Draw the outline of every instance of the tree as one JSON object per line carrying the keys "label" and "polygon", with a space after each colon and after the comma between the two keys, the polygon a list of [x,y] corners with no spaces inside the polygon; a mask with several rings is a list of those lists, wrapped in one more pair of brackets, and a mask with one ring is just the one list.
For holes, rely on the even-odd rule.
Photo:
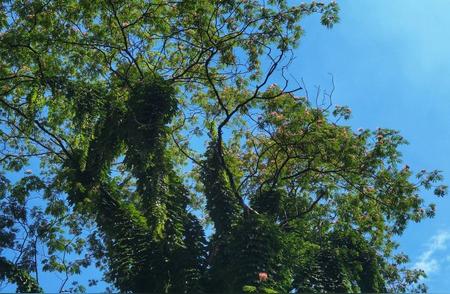
{"label": "tree", "polygon": [[[435,195],[444,196],[447,187],[436,184],[443,179],[437,171],[418,173],[418,183],[412,183],[409,166],[403,167],[398,147],[407,142],[395,131],[386,129],[354,131],[337,122],[350,116],[349,108],[338,106],[331,110],[331,93],[324,93],[323,103],[315,102],[300,85],[292,89],[285,75],[302,31],[299,21],[306,14],[321,13],[321,23],[329,28],[338,21],[338,4],[314,2],[291,6],[284,0],[264,2],[252,0],[186,1],[58,1],[2,1],[0,17],[0,87],[2,158],[0,249],[14,254],[1,257],[0,278],[15,283],[22,292],[39,292],[39,270],[65,273],[60,290],[83,291],[82,284],[67,289],[68,279],[92,263],[105,273],[105,279],[119,291],[163,293],[255,292],[276,293],[314,291],[355,292],[410,291],[424,272],[406,269],[407,256],[395,256],[393,237],[402,233],[408,222],[434,216],[434,206],[426,207],[418,194],[421,188],[435,188]],[[40,172],[33,175],[31,171],[19,181],[7,180],[10,174],[34,164],[40,164]],[[282,87],[270,83],[281,80]],[[40,197],[38,204],[31,200]]]}

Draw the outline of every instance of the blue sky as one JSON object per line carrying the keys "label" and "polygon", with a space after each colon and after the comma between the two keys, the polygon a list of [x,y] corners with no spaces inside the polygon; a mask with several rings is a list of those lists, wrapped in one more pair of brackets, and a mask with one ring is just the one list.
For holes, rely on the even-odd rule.
{"label": "blue sky", "polygon": [[[450,20],[449,16],[450,1],[442,0],[425,1],[411,0],[354,0],[337,1],[341,7],[341,22],[331,30],[318,26],[318,17],[309,17],[304,19],[305,34],[296,52],[297,58],[290,69],[291,73],[298,78],[303,77],[308,87],[319,85],[323,87],[331,86],[329,73],[333,74],[336,88],[333,100],[335,104],[349,105],[353,112],[353,116],[349,123],[354,127],[372,128],[383,127],[397,129],[411,144],[402,148],[405,161],[416,171],[423,169],[436,169],[443,170],[448,184],[450,180],[450,107]],[[401,249],[411,256],[411,266],[419,266],[428,270],[427,282],[430,292],[447,292],[450,287],[448,276],[450,263],[450,198],[438,199],[428,193],[422,194],[426,200],[437,204],[437,217],[418,224],[412,223],[400,239]]]}

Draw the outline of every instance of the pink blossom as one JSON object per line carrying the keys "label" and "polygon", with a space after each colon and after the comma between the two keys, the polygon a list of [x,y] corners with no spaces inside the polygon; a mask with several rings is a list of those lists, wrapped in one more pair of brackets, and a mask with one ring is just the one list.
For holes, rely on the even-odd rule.
{"label": "pink blossom", "polygon": [[264,282],[268,280],[268,274],[265,272],[260,272],[258,273],[259,281]]}

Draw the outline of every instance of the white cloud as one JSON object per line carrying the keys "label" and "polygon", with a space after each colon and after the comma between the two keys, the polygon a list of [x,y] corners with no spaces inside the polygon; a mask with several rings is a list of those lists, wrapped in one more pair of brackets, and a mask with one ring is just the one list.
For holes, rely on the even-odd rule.
{"label": "white cloud", "polygon": [[414,268],[422,269],[428,274],[430,274],[439,271],[440,267],[441,258],[437,258],[434,256],[437,251],[441,251],[447,249],[447,244],[450,239],[450,232],[446,231],[441,231],[431,238],[429,243],[427,245],[427,249],[419,256],[418,261],[414,264]]}

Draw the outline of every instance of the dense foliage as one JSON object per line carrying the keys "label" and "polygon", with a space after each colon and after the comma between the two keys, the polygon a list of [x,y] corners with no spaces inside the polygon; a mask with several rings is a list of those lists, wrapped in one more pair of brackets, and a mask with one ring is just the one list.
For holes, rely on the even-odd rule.
{"label": "dense foliage", "polygon": [[423,189],[433,189],[438,197],[446,194],[446,187],[438,185],[442,178],[438,171],[418,173],[416,183],[408,166],[403,164],[398,148],[407,142],[394,130],[384,129],[355,131],[339,122],[350,117],[350,110],[342,106],[331,107],[331,93],[318,93],[313,99],[303,87],[292,88],[286,78],[287,68],[302,32],[299,22],[304,15],[320,13],[322,25],[330,27],[339,20],[337,3],[314,2],[292,6],[283,0],[272,1],[242,0],[150,1],[19,0],[0,2],[0,129],[2,174],[0,180],[0,280],[16,284],[18,292],[40,292],[39,273],[43,271],[63,273],[65,277],[58,291],[84,291],[84,286],[76,283],[76,276],[92,264],[104,273],[104,279],[120,292],[175,293],[202,293],[375,292],[425,291],[424,285],[417,285],[424,271],[407,269],[408,258],[396,252],[395,236],[402,234],[408,223],[434,216],[434,205],[426,206],[419,194]]}

